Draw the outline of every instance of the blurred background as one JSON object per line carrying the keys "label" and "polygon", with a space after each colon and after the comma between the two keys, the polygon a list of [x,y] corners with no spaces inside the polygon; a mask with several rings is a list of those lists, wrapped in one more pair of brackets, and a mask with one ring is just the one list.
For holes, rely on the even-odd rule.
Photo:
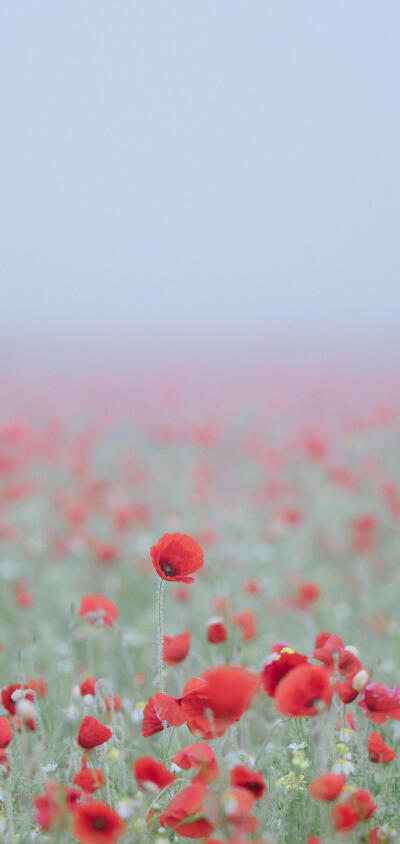
{"label": "blurred background", "polygon": [[372,380],[389,395],[397,379],[399,358],[400,286],[399,197],[400,100],[399,5],[395,0],[280,3],[204,0],[200,3],[121,0],[72,0],[67,3],[2,0],[0,14],[1,114],[1,310],[0,371],[3,404],[7,395],[71,395],[75,384],[85,397],[122,395],[157,384],[172,395],[179,378],[199,392],[213,384],[216,394],[231,383],[298,386],[308,380],[339,385],[341,398],[361,382],[367,389]]}

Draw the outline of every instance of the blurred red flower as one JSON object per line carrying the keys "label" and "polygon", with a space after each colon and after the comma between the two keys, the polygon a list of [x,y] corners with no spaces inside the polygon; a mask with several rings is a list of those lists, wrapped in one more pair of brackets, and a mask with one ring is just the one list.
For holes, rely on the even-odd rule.
{"label": "blurred red flower", "polygon": [[173,637],[164,635],[163,640],[163,645],[162,656],[164,661],[170,666],[174,666],[183,661],[187,656],[189,652],[191,636],[190,631],[186,631]]}

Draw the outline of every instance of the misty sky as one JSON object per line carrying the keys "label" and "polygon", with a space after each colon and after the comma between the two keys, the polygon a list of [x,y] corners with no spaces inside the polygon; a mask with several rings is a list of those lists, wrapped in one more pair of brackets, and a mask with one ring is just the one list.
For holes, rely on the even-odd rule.
{"label": "misty sky", "polygon": [[123,0],[1,0],[0,11],[1,122],[1,324],[6,331],[21,330],[21,326],[113,326],[201,325],[252,326],[268,331],[298,325],[343,323],[375,330],[400,324],[399,154],[400,146],[400,3],[396,0],[294,0],[285,3],[266,0]]}

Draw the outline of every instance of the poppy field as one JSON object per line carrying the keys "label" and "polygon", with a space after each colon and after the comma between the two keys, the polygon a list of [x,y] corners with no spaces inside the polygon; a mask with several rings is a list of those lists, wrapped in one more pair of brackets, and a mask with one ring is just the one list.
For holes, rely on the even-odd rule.
{"label": "poppy field", "polygon": [[377,844],[400,841],[400,662],[399,565],[400,500],[398,415],[390,406],[371,402],[360,408],[333,403],[317,413],[272,401],[211,406],[195,420],[165,407],[118,419],[61,414],[22,413],[0,421],[0,839],[8,844],[30,841],[93,844],[159,844],[198,840],[204,844],[333,844],[339,842]]}

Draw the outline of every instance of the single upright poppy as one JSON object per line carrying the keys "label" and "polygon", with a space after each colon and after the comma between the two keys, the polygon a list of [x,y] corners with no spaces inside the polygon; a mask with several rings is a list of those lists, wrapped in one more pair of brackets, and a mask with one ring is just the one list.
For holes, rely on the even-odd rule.
{"label": "single upright poppy", "polygon": [[96,801],[90,801],[86,803],[78,804],[74,813],[73,833],[76,839],[83,844],[114,844],[125,831],[125,825],[116,811],[111,808],[108,804]]}
{"label": "single upright poppy", "polygon": [[163,647],[162,652],[163,660],[170,666],[175,666],[184,660],[187,656],[189,652],[190,646],[191,635],[190,631],[186,631],[173,637],[164,635],[163,640]]}
{"label": "single upright poppy", "polygon": [[89,750],[106,742],[112,737],[112,731],[96,719],[90,716],[85,716],[82,721],[79,729],[77,742],[82,747]]}
{"label": "single upright poppy", "polygon": [[302,664],[290,671],[279,683],[275,695],[275,704],[279,712],[285,715],[294,716],[312,716],[317,715],[319,711],[317,703],[326,707],[330,704],[332,693],[329,681],[329,674],[325,668],[321,666]]}
{"label": "single upright poppy", "polygon": [[188,576],[202,567],[204,562],[204,553],[197,541],[188,535],[184,534],[177,533],[173,534],[166,534],[160,539],[156,545],[151,547],[150,551],[153,565],[160,577],[166,580],[171,581],[189,583],[194,582],[194,578]]}
{"label": "single upright poppy", "polygon": [[215,617],[210,619],[207,625],[207,638],[210,643],[215,644],[223,642],[227,640],[228,635],[226,626],[223,617]]}

